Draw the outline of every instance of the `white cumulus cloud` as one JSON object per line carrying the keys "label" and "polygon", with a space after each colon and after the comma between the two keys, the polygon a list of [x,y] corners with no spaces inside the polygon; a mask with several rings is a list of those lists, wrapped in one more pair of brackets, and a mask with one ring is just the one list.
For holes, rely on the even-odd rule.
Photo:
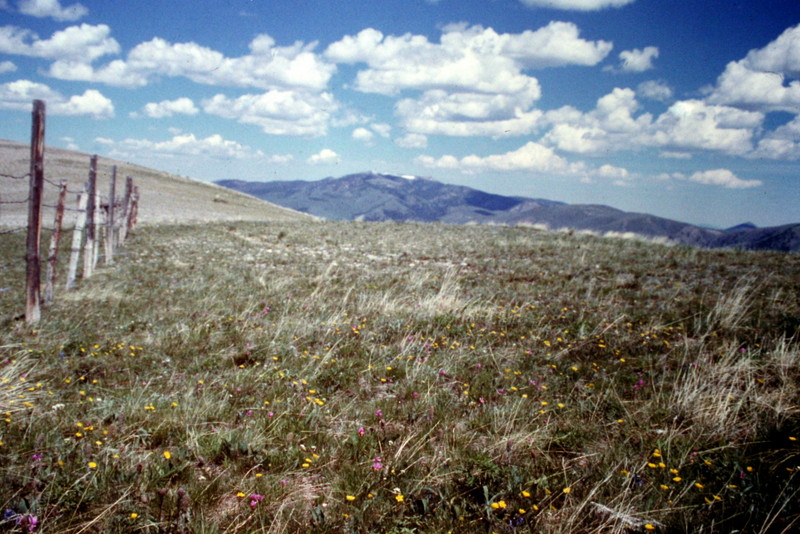
{"label": "white cumulus cloud", "polygon": [[501,171],[559,172],[568,172],[571,168],[570,164],[563,158],[559,156],[550,148],[532,141],[517,149],[503,154],[497,154],[486,156],[469,155],[459,159],[451,155],[447,155],[437,158],[425,155],[416,158],[417,163],[430,168],[459,169],[466,172],[482,170]]}
{"label": "white cumulus cloud", "polygon": [[139,156],[156,154],[169,155],[194,156],[203,156],[218,159],[243,159],[264,156],[260,151],[254,151],[249,147],[235,141],[224,139],[221,135],[216,134],[203,138],[198,138],[192,133],[175,136],[171,139],[159,142],[146,139],[127,139],[120,143],[115,145],[110,154],[115,157],[130,157],[131,153]]}
{"label": "white cumulus cloud", "polygon": [[721,186],[725,188],[740,189],[751,188],[761,186],[762,182],[758,180],[743,180],[738,177],[728,169],[713,169],[715,170],[699,171],[694,173],[686,178],[691,181],[707,185]]}
{"label": "white cumulus cloud", "polygon": [[266,133],[280,135],[313,136],[321,136],[326,134],[331,115],[339,107],[331,93],[317,93],[287,90],[272,90],[259,94],[247,94],[234,98],[219,94],[202,102],[203,110],[207,113],[260,127]]}
{"label": "white cumulus cloud", "polygon": [[612,7],[621,7],[632,3],[636,0],[519,0],[524,4],[531,7],[537,7],[553,9],[584,11],[594,11]]}
{"label": "white cumulus cloud", "polygon": [[404,89],[447,89],[475,92],[512,94],[521,91],[528,91],[535,81],[520,71],[526,68],[539,68],[572,64],[581,65],[595,65],[607,55],[613,45],[604,41],[587,41],[580,38],[577,26],[571,23],[552,22],[546,26],[535,31],[527,30],[519,34],[499,34],[492,29],[479,26],[452,25],[445,28],[439,43],[432,43],[425,36],[408,34],[400,36],[386,36],[378,30],[368,28],[353,36],[347,36],[329,46],[324,53],[327,58],[338,63],[365,63],[368,68],[357,72],[356,87],[360,91],[392,95]]}
{"label": "white cumulus cloud", "polygon": [[4,62],[0,62],[0,74],[8,72],[12,72],[17,70],[17,68],[15,64],[10,61],[2,61]]}
{"label": "white cumulus cloud", "polygon": [[619,54],[620,62],[620,70],[624,72],[642,72],[653,68],[653,60],[659,56],[659,49],[654,46],[648,46],[643,49],[636,49],[623,51]]}
{"label": "white cumulus cloud", "polygon": [[428,139],[426,135],[415,133],[408,133],[400,138],[395,139],[395,144],[403,148],[426,148],[427,146]]}
{"label": "white cumulus cloud", "polygon": [[649,99],[659,101],[669,101],[673,96],[673,90],[667,83],[659,80],[649,80],[638,84],[636,92],[638,96]]}
{"label": "white cumulus cloud", "polygon": [[98,82],[116,86],[131,87],[144,86],[156,77],[183,77],[201,84],[265,89],[282,88],[295,88],[313,91],[324,90],[336,69],[335,65],[325,61],[313,51],[317,43],[305,44],[299,42],[289,46],[277,46],[270,36],[263,34],[253,39],[250,44],[250,54],[238,57],[227,57],[218,51],[194,42],[172,43],[158,37],[135,46],[124,60],[119,59],[97,67],[78,60],[55,62],[48,71],[51,76],[63,79]]}
{"label": "white cumulus cloud", "polygon": [[145,116],[152,118],[161,118],[170,117],[176,114],[196,115],[199,111],[192,100],[186,97],[182,97],[174,100],[167,100],[156,103],[148,103],[143,107],[142,112]]}
{"label": "white cumulus cloud", "polygon": [[120,49],[119,43],[110,36],[110,28],[105,24],[96,25],[82,24],[78,26],[71,26],[53,33],[49,39],[40,39],[38,35],[31,31],[13,26],[6,26],[0,27],[0,52],[12,55],[18,55],[48,59],[72,63],[89,63],[105,55],[118,53]]}
{"label": "white cumulus cloud", "polygon": [[371,143],[373,139],[375,134],[371,131],[363,127],[359,127],[352,131],[351,137],[355,140],[369,144]]}
{"label": "white cumulus cloud", "polygon": [[21,13],[32,16],[42,18],[52,18],[58,21],[74,21],[80,19],[88,14],[88,10],[84,5],[77,3],[63,7],[60,4],[59,0],[20,0],[18,3],[18,9]]}
{"label": "white cumulus cloud", "polygon": [[86,116],[99,119],[114,117],[114,107],[112,101],[96,90],[87,90],[81,95],[65,96],[46,85],[28,80],[19,80],[0,85],[0,109],[30,110],[32,100],[36,99],[45,100],[48,113],[53,115]]}
{"label": "white cumulus cloud", "polygon": [[717,80],[716,84],[708,98],[709,102],[716,104],[735,105],[768,111],[787,111],[795,113],[800,112],[800,38],[800,24],[786,30],[776,39],[761,49],[753,49],[741,60],[730,62]]}
{"label": "white cumulus cloud", "polygon": [[318,153],[311,156],[306,161],[311,164],[334,164],[339,162],[340,158],[338,154],[332,150],[325,148]]}

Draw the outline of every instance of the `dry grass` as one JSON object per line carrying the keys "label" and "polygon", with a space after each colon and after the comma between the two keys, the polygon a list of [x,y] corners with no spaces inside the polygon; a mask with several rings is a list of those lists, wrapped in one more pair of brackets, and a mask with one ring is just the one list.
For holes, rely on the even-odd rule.
{"label": "dry grass", "polygon": [[[103,195],[109,195],[112,164],[117,166],[117,197],[123,197],[126,176],[132,177],[140,192],[139,223],[165,223],[249,220],[254,221],[287,220],[309,220],[309,216],[212,184],[170,174],[127,163],[99,157],[97,189]],[[45,155],[45,178],[54,184],[66,179],[70,191],[76,194],[82,190],[88,177],[90,155],[56,148],[47,148]],[[24,177],[30,170],[30,145],[0,139],[0,174]],[[27,225],[27,206],[23,204],[0,205],[0,228],[15,228]],[[28,180],[11,180],[0,177],[0,201],[25,199],[28,195]],[[45,204],[55,205],[58,188],[49,184],[45,189]],[[51,225],[54,210],[46,210],[44,217],[45,225]],[[74,214],[67,213],[66,226],[73,226]],[[75,204],[75,195],[70,195],[70,205]]]}
{"label": "dry grass", "polygon": [[[133,235],[120,259],[47,309],[35,331],[14,320],[20,302],[3,294],[0,375],[8,380],[0,391],[0,505],[20,516],[36,515],[46,532],[503,532],[593,533],[664,532],[792,532],[800,520],[796,506],[800,463],[800,364],[798,347],[800,258],[791,255],[702,250],[521,228],[403,224],[285,222],[143,227]],[[5,251],[22,245],[14,236],[4,236]]]}

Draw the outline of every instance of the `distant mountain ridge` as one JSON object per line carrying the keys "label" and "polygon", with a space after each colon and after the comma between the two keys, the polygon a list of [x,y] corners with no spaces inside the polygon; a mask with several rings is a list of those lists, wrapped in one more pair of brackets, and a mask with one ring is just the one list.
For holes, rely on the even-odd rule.
{"label": "distant mountain ridge", "polygon": [[800,223],[770,228],[758,228],[750,222],[725,230],[711,229],[642,213],[627,212],[604,205],[569,204],[550,200],[492,194],[464,186],[445,184],[429,178],[365,172],[336,178],[330,177],[317,181],[289,181],[253,182],[238,180],[220,180],[217,184],[299,211],[332,220],[441,222],[457,224],[541,224],[553,229],[566,228],[599,232],[633,233],[653,238],[665,238],[678,243],[696,246],[776,250],[790,252],[800,251]]}

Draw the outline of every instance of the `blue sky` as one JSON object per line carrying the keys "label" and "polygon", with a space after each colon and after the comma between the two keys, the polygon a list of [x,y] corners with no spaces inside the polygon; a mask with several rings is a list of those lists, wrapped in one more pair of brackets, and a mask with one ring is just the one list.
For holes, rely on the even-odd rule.
{"label": "blue sky", "polygon": [[721,228],[750,220],[762,227],[800,221],[800,2],[793,0],[732,1],[662,0],[261,0],[139,0],[132,2],[49,0],[0,0],[0,138],[29,142],[31,100],[42,98],[48,105],[47,144],[129,161],[204,180],[313,180],[367,170],[424,176],[502,194],[545,198],[573,203],[598,203]]}

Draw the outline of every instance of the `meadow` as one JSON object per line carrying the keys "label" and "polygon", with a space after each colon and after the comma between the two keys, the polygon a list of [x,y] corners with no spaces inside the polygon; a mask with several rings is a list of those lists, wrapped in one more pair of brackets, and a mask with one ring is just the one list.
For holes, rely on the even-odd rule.
{"label": "meadow", "polygon": [[[114,261],[43,310],[43,321],[33,328],[20,320],[24,261],[10,262],[0,274],[0,532],[288,533],[303,532],[471,533],[790,532],[800,529],[800,255],[709,250],[515,227],[287,221],[139,226]],[[0,235],[2,256],[16,260],[24,255],[23,235]]]}

